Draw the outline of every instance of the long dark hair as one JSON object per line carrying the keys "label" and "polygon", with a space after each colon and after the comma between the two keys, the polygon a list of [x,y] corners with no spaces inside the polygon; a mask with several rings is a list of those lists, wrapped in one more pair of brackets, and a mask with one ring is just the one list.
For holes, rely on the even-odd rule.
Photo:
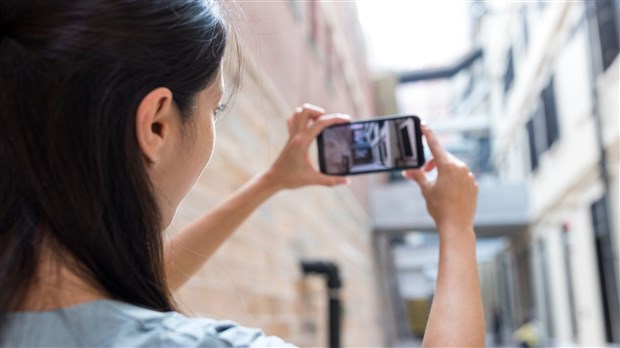
{"label": "long dark hair", "polygon": [[190,120],[197,93],[211,84],[219,72],[226,45],[227,27],[216,2],[205,0],[53,0],[3,0],[0,4],[0,330],[8,312],[18,309],[36,273],[42,246],[53,249],[59,255],[69,255],[77,272],[114,299],[161,311],[174,309],[163,270],[162,221],[135,134],[135,112],[142,98],[153,89],[162,86],[169,88],[184,120]]}

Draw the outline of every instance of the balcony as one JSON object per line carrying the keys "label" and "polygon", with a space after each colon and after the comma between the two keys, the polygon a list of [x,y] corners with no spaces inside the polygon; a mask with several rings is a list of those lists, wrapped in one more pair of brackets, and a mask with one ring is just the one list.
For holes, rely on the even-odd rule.
{"label": "balcony", "polygon": [[[475,227],[478,237],[493,237],[512,236],[519,233],[527,224],[527,190],[524,183],[512,184],[503,182],[493,177],[482,177],[479,181],[479,190],[478,207],[475,217]],[[373,184],[370,194],[372,224],[373,223],[375,231],[389,232],[398,234],[413,231],[435,231],[435,226],[433,220],[426,210],[425,202],[417,185],[406,181],[389,184]]]}

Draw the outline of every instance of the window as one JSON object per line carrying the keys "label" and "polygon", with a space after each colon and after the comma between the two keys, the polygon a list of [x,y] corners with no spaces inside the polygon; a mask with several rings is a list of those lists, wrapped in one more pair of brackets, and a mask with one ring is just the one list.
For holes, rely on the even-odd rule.
{"label": "window", "polygon": [[325,48],[327,59],[327,65],[328,73],[331,73],[332,66],[333,60],[333,31],[332,27],[328,24],[326,24],[325,27],[325,43],[326,47]]}
{"label": "window", "polygon": [[294,18],[297,20],[301,19],[301,13],[299,5],[298,0],[290,0],[288,1],[289,7]]}
{"label": "window", "polygon": [[309,34],[309,42],[313,59],[315,63],[321,63],[321,54],[319,44],[321,34],[319,28],[320,24],[318,2],[313,0],[314,1],[308,1],[308,8]]}
{"label": "window", "polygon": [[577,315],[576,310],[577,310],[575,302],[573,274],[571,266],[571,245],[569,235],[569,230],[567,226],[563,226],[562,231],[563,258],[566,277],[566,286],[568,293],[569,304],[571,323],[572,338],[575,340],[578,338],[578,330]]}
{"label": "window", "polygon": [[507,93],[511,87],[514,79],[514,68],[513,53],[513,49],[512,47],[508,49],[507,58],[506,56],[507,63],[506,68],[504,76],[504,92]]}
{"label": "window", "polygon": [[615,263],[613,253],[610,249],[611,241],[610,228],[608,224],[608,218],[605,210],[609,212],[606,201],[606,197],[601,198],[590,206],[596,253],[597,265],[600,284],[602,310],[605,327],[606,342],[620,342],[620,330],[616,329],[620,326],[620,313],[618,313],[619,301],[617,293],[617,283],[616,274],[613,265]]}
{"label": "window", "polygon": [[610,66],[618,55],[620,49],[620,45],[618,29],[618,13],[620,9],[620,4],[616,1],[594,1],[596,12],[597,23],[599,35],[602,62],[604,72]]}
{"label": "window", "polygon": [[403,141],[405,156],[409,157],[413,157],[414,155],[412,151],[411,141],[410,141],[408,129],[407,127],[404,127],[400,130]]}
{"label": "window", "polygon": [[489,137],[485,136],[478,139],[479,149],[479,154],[477,164],[477,168],[480,173],[491,172],[493,169],[490,162],[491,150],[491,143]]}
{"label": "window", "polygon": [[550,285],[550,274],[548,268],[548,245],[546,240],[542,239],[539,239],[537,244],[543,285],[543,307],[545,319],[545,325],[548,337],[553,337],[555,333],[554,311],[553,302],[551,301],[552,295]]}
{"label": "window", "polygon": [[547,85],[540,94],[539,102],[526,126],[528,136],[531,170],[534,171],[538,168],[540,156],[552,146],[559,138],[559,125],[555,98],[554,85],[554,78],[552,77]]}
{"label": "window", "polygon": [[334,69],[335,58],[333,41],[334,39],[333,30],[330,24],[325,24],[325,45],[326,43],[325,52],[326,76],[325,80],[327,87],[328,93],[330,98],[334,96],[335,89],[334,84],[334,76],[333,76],[336,71]]}
{"label": "window", "polygon": [[529,42],[528,17],[527,19],[527,4],[526,4],[522,6],[521,11],[521,21],[523,40],[523,51],[527,51],[527,46]]}
{"label": "window", "polygon": [[387,153],[386,142],[385,137],[382,137],[381,140],[381,158],[380,158],[382,163],[385,164],[385,161],[387,157]]}
{"label": "window", "polygon": [[317,6],[317,2],[315,1],[309,1],[309,9],[310,31],[310,36],[314,44],[318,41],[318,25]]}
{"label": "window", "polygon": [[559,137],[559,132],[557,112],[555,97],[554,86],[554,81],[553,76],[548,84],[542,92],[541,97],[544,107],[544,112],[546,131],[546,146],[545,150],[550,147]]}
{"label": "window", "polygon": [[528,136],[530,159],[531,170],[534,171],[538,168],[538,153],[536,149],[535,133],[534,128],[534,119],[530,119],[526,125]]}

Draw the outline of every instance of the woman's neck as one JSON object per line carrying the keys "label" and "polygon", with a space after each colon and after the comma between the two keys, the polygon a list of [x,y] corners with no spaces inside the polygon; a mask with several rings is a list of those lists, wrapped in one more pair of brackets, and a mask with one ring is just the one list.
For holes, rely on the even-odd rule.
{"label": "woman's neck", "polygon": [[24,300],[17,311],[41,311],[52,310],[98,300],[109,298],[104,292],[90,282],[82,278],[66,264],[61,261],[63,258],[51,256],[49,252],[43,252],[41,255],[38,269]]}

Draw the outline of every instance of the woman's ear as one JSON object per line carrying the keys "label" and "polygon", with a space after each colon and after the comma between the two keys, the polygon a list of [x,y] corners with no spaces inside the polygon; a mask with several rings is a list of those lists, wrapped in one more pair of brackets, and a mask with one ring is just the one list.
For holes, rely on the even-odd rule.
{"label": "woman's ear", "polygon": [[138,107],[136,113],[135,125],[136,137],[141,150],[147,161],[147,165],[155,165],[159,163],[173,142],[172,129],[178,116],[173,101],[172,93],[168,88],[160,87],[151,91],[143,98]]}

